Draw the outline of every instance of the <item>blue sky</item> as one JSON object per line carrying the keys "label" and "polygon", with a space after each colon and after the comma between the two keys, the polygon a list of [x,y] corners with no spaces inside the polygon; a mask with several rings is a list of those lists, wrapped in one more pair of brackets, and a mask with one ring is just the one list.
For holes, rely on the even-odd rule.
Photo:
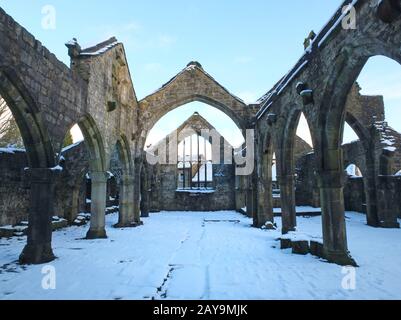
{"label": "blue sky", "polygon": [[[88,0],[75,1],[57,0],[0,0],[0,6],[25,27],[60,59],[68,65],[69,59],[64,43],[74,37],[78,38],[79,43],[84,47],[95,44],[113,35],[124,43],[136,92],[139,99],[153,92],[193,60],[199,61],[207,71],[232,92],[248,102],[256,100],[272,87],[294,64],[303,52],[303,40],[312,29],[318,32],[342,2],[341,0],[299,0],[286,3],[270,0],[166,0],[120,0],[110,1]],[[376,59],[367,65],[360,79],[364,88],[363,93],[372,94],[385,93],[389,123],[401,132],[401,123],[397,119],[397,111],[401,104],[401,67],[394,62],[381,59]],[[211,108],[201,104],[192,104],[170,115],[155,128],[154,138],[175,128],[194,112],[198,111],[222,132],[228,140],[239,141],[233,124]],[[56,28],[50,31],[42,28],[42,8],[46,5],[52,5],[56,10]],[[305,123],[299,132],[305,136]]]}

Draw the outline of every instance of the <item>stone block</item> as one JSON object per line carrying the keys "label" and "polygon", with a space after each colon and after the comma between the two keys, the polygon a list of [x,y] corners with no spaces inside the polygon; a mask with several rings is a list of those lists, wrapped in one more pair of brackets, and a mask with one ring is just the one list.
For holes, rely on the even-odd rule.
{"label": "stone block", "polygon": [[0,238],[10,238],[14,236],[14,228],[11,227],[13,226],[3,226],[5,227],[0,227]]}
{"label": "stone block", "polygon": [[68,227],[68,221],[64,219],[61,219],[57,221],[53,221],[52,224],[52,230],[54,231],[64,228]]}
{"label": "stone block", "polygon": [[310,251],[309,245],[309,241],[301,240],[299,241],[292,241],[292,253],[294,254],[307,255]]}
{"label": "stone block", "polygon": [[26,236],[28,232],[28,226],[26,225],[19,225],[14,227],[14,234],[17,236]]}
{"label": "stone block", "polygon": [[280,247],[282,250],[287,249],[293,248],[292,247],[292,243],[291,239],[280,239]]}
{"label": "stone block", "polygon": [[310,253],[315,256],[320,258],[324,258],[324,249],[323,244],[317,241],[313,241],[313,239],[310,243]]}
{"label": "stone block", "polygon": [[83,226],[87,224],[87,221],[85,217],[79,216],[73,221],[72,225],[73,224],[75,226]]}
{"label": "stone block", "polygon": [[396,220],[395,218],[394,221],[384,221],[380,222],[380,226],[381,228],[394,229],[399,229],[400,227],[400,225]]}

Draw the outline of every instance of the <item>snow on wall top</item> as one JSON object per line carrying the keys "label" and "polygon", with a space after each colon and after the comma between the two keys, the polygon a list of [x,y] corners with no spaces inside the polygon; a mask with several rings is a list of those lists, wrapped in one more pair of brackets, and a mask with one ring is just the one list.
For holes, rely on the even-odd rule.
{"label": "snow on wall top", "polygon": [[397,144],[396,137],[394,135],[395,130],[390,127],[387,122],[383,121],[378,121],[373,124],[376,128],[381,134],[381,142],[383,145],[383,149],[389,151],[394,152],[398,149],[394,146]]}
{"label": "snow on wall top", "polygon": [[[82,56],[97,56],[102,54],[117,46],[117,45],[121,43],[114,37],[111,38],[95,46],[82,50],[79,55]],[[67,44],[73,45],[75,40],[71,41],[73,42]]]}
{"label": "snow on wall top", "polygon": [[200,63],[196,61],[191,61],[185,68],[158,89],[154,92],[147,96],[143,99],[141,100],[145,100],[147,99],[153,95],[161,91],[166,88],[170,85],[178,78],[183,74],[186,72],[189,72],[197,70],[201,71],[201,72],[218,85],[231,96],[238,101],[243,104],[246,105],[246,103],[240,98],[232,93],[218,82],[217,82],[215,78],[205,71]]}
{"label": "snow on wall top", "polygon": [[[303,69],[309,62],[312,57],[320,48],[330,36],[339,26],[344,17],[348,14],[352,7],[356,5],[361,0],[345,0],[329,21],[321,30],[313,40],[308,48],[306,48],[303,55],[289,72],[269,91],[256,102],[261,106],[261,107],[256,116],[258,120],[263,116],[277,98],[292,81]],[[349,7],[345,10],[342,9],[347,6]]]}
{"label": "snow on wall top", "polygon": [[6,148],[0,148],[0,153],[6,153],[8,154],[23,153],[27,151],[24,149],[16,148],[12,147],[8,147]]}
{"label": "snow on wall top", "polygon": [[63,153],[78,146],[84,142],[85,141],[80,141],[78,142],[73,144],[66,147],[62,149],[62,153]]}

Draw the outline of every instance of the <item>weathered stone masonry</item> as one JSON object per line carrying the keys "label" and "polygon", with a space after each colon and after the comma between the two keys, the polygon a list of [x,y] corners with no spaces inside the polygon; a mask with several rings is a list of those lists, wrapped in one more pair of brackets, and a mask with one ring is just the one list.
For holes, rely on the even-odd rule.
{"label": "weathered stone masonry", "polygon": [[[347,118],[346,102],[349,93],[363,67],[369,58],[376,55],[383,55],[401,63],[401,53],[398,48],[401,41],[400,1],[356,1],[354,6],[356,10],[358,26],[354,31],[341,28],[341,20],[343,16],[342,8],[352,1],[345,1],[329,22],[312,42],[294,68],[270,91],[260,101],[261,109],[257,116],[256,126],[257,130],[258,159],[263,159],[263,154],[269,154],[275,145],[279,165],[278,170],[281,181],[284,232],[295,228],[294,160],[291,147],[295,138],[295,132],[300,113],[304,113],[310,126],[314,147],[318,187],[323,214],[323,236],[324,256],[330,261],[342,264],[355,264],[348,251],[344,213],[344,202],[343,191],[345,179],[342,148],[341,150],[343,123],[347,119],[352,126],[353,120]],[[376,176],[371,176],[368,209],[368,223],[373,226],[396,226],[396,221],[381,217],[377,207],[378,196]],[[260,201],[258,218],[271,219],[271,204]],[[375,167],[374,152],[365,144],[371,174],[377,174]],[[259,166],[270,175],[263,160]]]}
{"label": "weathered stone masonry", "polygon": [[[213,175],[212,190],[206,193],[198,192],[195,190],[178,190],[177,178],[178,174],[177,164],[157,164],[154,166],[147,165],[147,179],[149,179],[150,191],[153,196],[149,201],[149,205],[152,211],[211,211],[232,210],[236,210],[235,201],[235,164],[225,164],[224,156],[226,148],[231,155],[235,149],[221,136],[220,147],[220,163],[212,165]],[[195,133],[201,136],[203,130],[216,130],[213,126],[206,121],[200,114],[195,114],[188,119],[176,130],[165,138],[165,149],[160,148],[160,143],[147,151],[154,154],[156,149],[161,157],[169,148],[169,141],[172,141],[174,135],[179,138],[178,142]]]}
{"label": "weathered stone masonry", "polygon": [[[294,68],[254,105],[247,105],[214,80],[199,63],[193,62],[158,91],[140,101],[136,97],[126,59],[123,45],[113,38],[94,47],[83,50],[75,40],[67,44],[71,61],[70,68],[66,67],[38,41],[0,8],[0,94],[8,104],[19,126],[27,152],[28,170],[24,170],[24,179],[30,184],[29,225],[27,245],[20,257],[21,263],[44,263],[54,258],[51,246],[51,218],[54,213],[54,193],[57,179],[62,173],[57,167],[65,134],[76,123],[80,125],[88,149],[92,199],[91,209],[92,217],[88,238],[103,238],[107,236],[105,229],[106,183],[113,153],[116,149],[121,162],[120,227],[140,225],[140,200],[154,197],[145,190],[156,181],[144,182],[145,140],[153,125],[170,111],[189,102],[198,101],[208,103],[229,115],[241,130],[255,129],[256,170],[252,176],[237,178],[237,196],[245,189],[248,213],[254,216],[256,227],[273,222],[271,188],[271,172],[272,154],[276,153],[278,178],[281,194],[283,233],[296,229],[295,159],[294,154],[297,125],[302,111],[307,118],[313,139],[317,189],[323,213],[323,256],[331,262],[356,265],[348,251],[344,213],[344,154],[341,144],[344,121],[348,122],[359,135],[366,154],[366,207],[368,224],[377,227],[396,227],[398,222],[390,214],[388,190],[395,187],[389,170],[395,162],[394,150],[385,147],[386,138],[391,132],[383,122],[372,123],[377,134],[373,135],[358,123],[364,118],[363,112],[353,116],[347,108],[347,99],[358,75],[369,58],[376,55],[383,55],[401,63],[401,0],[365,0],[353,1],[357,14],[358,27],[354,30],[341,29],[342,7],[352,2],[347,0],[318,35],[314,39]],[[238,208],[244,199],[243,195],[233,203]],[[149,204],[143,203],[142,208],[149,209]]]}

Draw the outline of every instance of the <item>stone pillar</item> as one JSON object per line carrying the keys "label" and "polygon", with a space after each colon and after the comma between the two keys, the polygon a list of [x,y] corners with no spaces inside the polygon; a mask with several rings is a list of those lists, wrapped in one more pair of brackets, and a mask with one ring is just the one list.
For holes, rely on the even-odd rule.
{"label": "stone pillar", "polygon": [[395,204],[397,201],[394,196],[395,196],[396,184],[396,176],[378,176],[378,197],[380,210],[379,215],[379,226],[383,228],[400,228],[400,224],[398,222],[398,213]]}
{"label": "stone pillar", "polygon": [[343,191],[345,176],[345,172],[341,171],[326,171],[319,174],[319,185],[321,197],[323,231],[324,253],[326,259],[330,262],[346,266],[357,266],[355,262],[350,255],[347,244],[345,213]]}
{"label": "stone pillar", "polygon": [[107,238],[105,227],[106,196],[107,192],[107,180],[108,176],[106,172],[90,172],[92,186],[91,191],[91,215],[90,228],[87,234],[87,239],[102,239]]}
{"label": "stone pillar", "polygon": [[375,162],[374,148],[370,148],[366,153],[366,171],[364,179],[364,184],[366,201],[367,209],[366,207],[367,219],[367,225],[374,227],[379,227],[380,225],[378,214],[377,191],[376,180],[378,173]]}
{"label": "stone pillar", "polygon": [[141,177],[141,199],[140,203],[141,217],[149,217],[150,207],[150,198],[149,193],[150,185],[146,167],[144,166],[142,170]]}
{"label": "stone pillar", "polygon": [[118,228],[132,227],[134,222],[134,178],[130,175],[123,174],[121,177],[120,193],[119,204],[119,222],[114,227]]}
{"label": "stone pillar", "polygon": [[135,159],[134,172],[134,182],[133,203],[133,212],[134,210],[133,216],[134,220],[133,222],[137,225],[141,225],[142,223],[140,218],[141,214],[140,210],[141,188],[141,177],[142,163],[142,159],[137,158],[139,159]]}
{"label": "stone pillar", "polygon": [[57,171],[45,168],[34,168],[26,171],[26,177],[30,182],[30,198],[29,221],[27,244],[20,256],[20,263],[25,264],[40,264],[49,262],[55,259],[51,246],[52,232],[52,217],[54,214],[54,196],[55,178]]}
{"label": "stone pillar", "polygon": [[281,198],[282,220],[282,233],[286,234],[291,231],[295,231],[297,225],[295,195],[295,186],[294,175],[286,175],[284,176],[280,176],[280,188]]}
{"label": "stone pillar", "polygon": [[246,179],[246,213],[248,217],[253,218],[254,218],[255,221],[256,211],[256,204],[253,187],[252,184],[252,176],[245,176],[244,179]]}
{"label": "stone pillar", "polygon": [[254,221],[254,226],[258,228],[265,226],[267,222],[271,222],[271,227],[273,227],[274,222],[272,194],[272,182],[266,181],[262,179],[258,179],[257,186],[257,204],[256,215]]}
{"label": "stone pillar", "polygon": [[246,205],[246,194],[245,196],[246,190],[246,186],[244,186],[244,180],[245,180],[243,176],[237,176],[236,179],[236,184],[237,182],[235,193],[235,201],[236,211],[238,212],[242,212],[242,210]]}

